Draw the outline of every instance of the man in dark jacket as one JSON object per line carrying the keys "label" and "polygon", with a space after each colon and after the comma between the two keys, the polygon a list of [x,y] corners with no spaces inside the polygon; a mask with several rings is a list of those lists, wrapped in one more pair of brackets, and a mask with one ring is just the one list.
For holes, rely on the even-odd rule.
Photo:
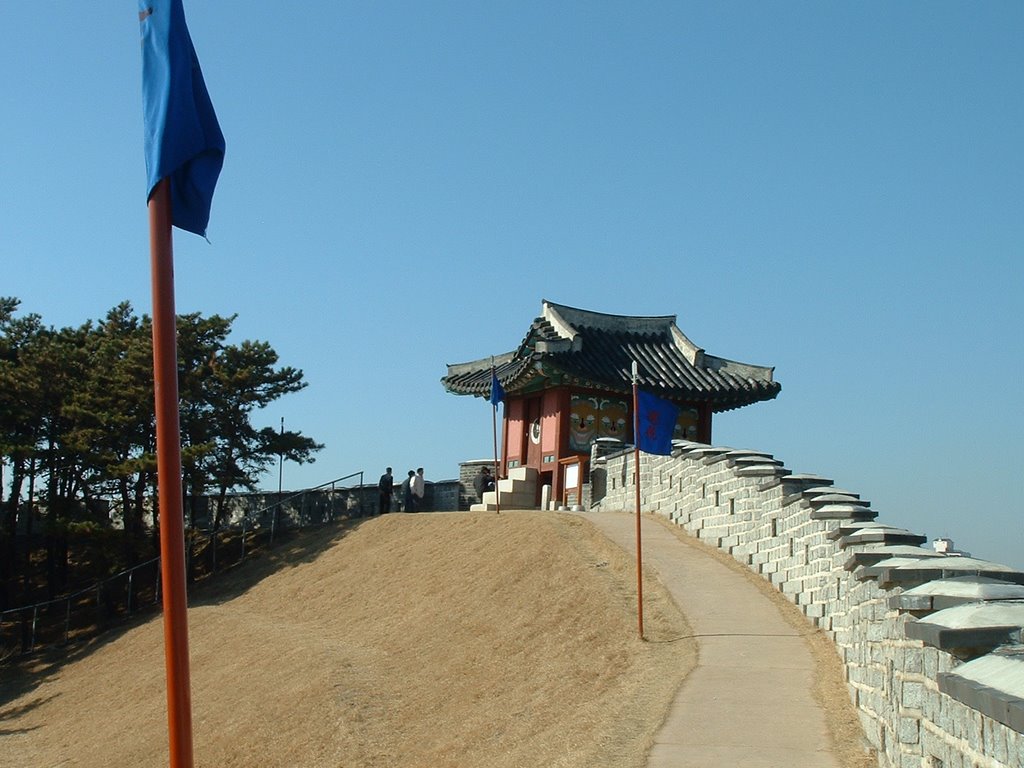
{"label": "man in dark jacket", "polygon": [[401,489],[403,500],[403,510],[406,512],[410,512],[414,511],[413,504],[412,481],[415,474],[414,470],[409,470],[407,478],[401,483]]}
{"label": "man in dark jacket", "polygon": [[391,501],[393,493],[393,481],[392,468],[387,466],[385,474],[381,476],[378,484],[379,496],[379,501],[378,514],[385,514],[390,512]]}
{"label": "man in dark jacket", "polygon": [[495,489],[494,479],[488,466],[483,466],[474,480],[474,488],[476,492],[478,500],[482,502],[482,497],[484,493]]}

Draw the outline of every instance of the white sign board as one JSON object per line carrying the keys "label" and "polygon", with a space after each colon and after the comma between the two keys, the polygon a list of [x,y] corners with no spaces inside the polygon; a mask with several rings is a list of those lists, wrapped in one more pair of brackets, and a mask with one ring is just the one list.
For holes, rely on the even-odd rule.
{"label": "white sign board", "polygon": [[579,486],[579,473],[580,465],[577,463],[567,465],[565,471],[565,489],[576,488]]}

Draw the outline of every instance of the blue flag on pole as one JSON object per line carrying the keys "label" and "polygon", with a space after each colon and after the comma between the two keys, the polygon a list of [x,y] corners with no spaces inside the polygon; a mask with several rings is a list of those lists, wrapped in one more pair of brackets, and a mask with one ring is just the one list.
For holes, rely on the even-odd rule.
{"label": "blue flag on pole", "polygon": [[505,397],[505,392],[500,383],[496,375],[496,371],[492,370],[492,376],[490,396],[487,399],[495,406],[504,401]]}
{"label": "blue flag on pole", "polygon": [[670,455],[672,450],[671,444],[678,415],[677,405],[638,389],[638,430],[636,446],[642,451],[653,454]]}
{"label": "blue flag on pole", "polygon": [[173,226],[205,237],[214,189],[223,164],[225,144],[186,24],[181,0],[139,0],[139,17],[141,29],[145,139],[144,143],[147,172],[147,201],[159,181],[169,176]]}

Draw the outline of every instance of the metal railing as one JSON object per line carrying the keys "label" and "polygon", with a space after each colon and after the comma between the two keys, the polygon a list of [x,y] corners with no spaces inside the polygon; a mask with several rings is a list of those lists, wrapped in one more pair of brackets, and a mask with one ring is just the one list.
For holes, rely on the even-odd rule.
{"label": "metal railing", "polygon": [[[56,598],[0,612],[0,661],[18,654],[30,654],[44,647],[62,646],[91,637],[137,613],[155,610],[161,601],[161,579],[160,558],[156,557],[119,572],[90,586]],[[365,489],[362,482],[364,473],[360,471],[311,488],[296,492],[244,513],[229,525],[218,529],[190,528],[186,530],[186,572],[190,583],[201,581],[224,569],[242,562],[263,545],[271,547],[282,531],[322,526],[344,518],[360,517],[374,510],[363,497],[373,493],[375,489]],[[359,477],[358,484],[346,488],[340,483]]]}

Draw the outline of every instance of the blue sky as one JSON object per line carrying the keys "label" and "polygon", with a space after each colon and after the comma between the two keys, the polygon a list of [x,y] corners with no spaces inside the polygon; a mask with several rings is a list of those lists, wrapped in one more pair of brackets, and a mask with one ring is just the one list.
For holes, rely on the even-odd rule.
{"label": "blue sky", "polygon": [[[602,312],[677,316],[681,330],[711,354],[774,367],[783,387],[778,399],[717,417],[714,442],[772,452],[794,471],[823,474],[870,500],[885,522],[952,539],[977,555],[1024,567],[1021,294],[1024,287],[1024,5],[1018,2],[416,3],[309,2],[291,5],[185,1],[188,21],[229,148],[206,241],[183,232],[175,236],[176,296],[180,312],[236,314],[236,339],[266,339],[310,384],[260,416],[266,425],[286,424],[328,444],[314,465],[284,467],[285,486],[298,489],[364,469],[373,480],[385,466],[426,468],[428,479],[454,478],[459,461],[491,454],[489,404],[445,393],[439,383],[446,366],[514,348],[545,299]],[[136,4],[99,3],[85,12],[62,0],[52,5],[8,3],[0,30],[0,240],[3,294],[55,326],[77,325],[128,299],[140,314],[151,310]],[[264,484],[276,489],[276,467]]]}

